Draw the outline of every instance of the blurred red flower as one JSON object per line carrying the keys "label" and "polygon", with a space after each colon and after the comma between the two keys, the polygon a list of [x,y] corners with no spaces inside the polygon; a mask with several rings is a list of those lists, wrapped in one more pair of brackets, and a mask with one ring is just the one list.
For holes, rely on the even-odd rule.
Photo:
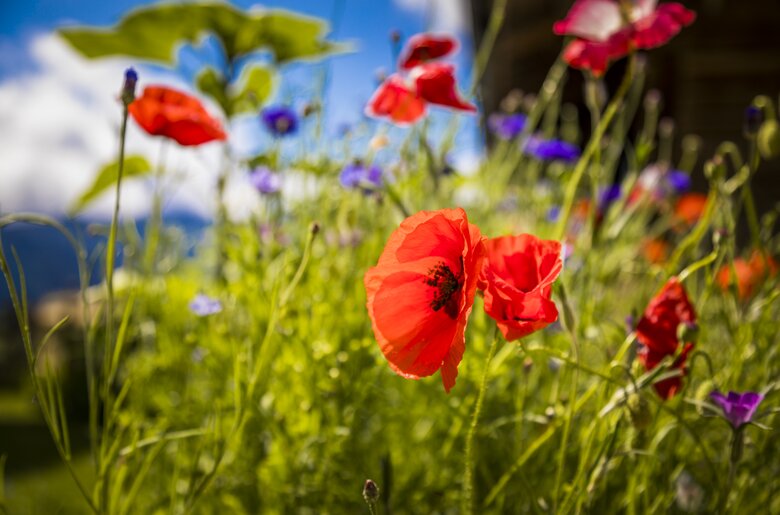
{"label": "blurred red flower", "polygon": [[[696,314],[684,288],[676,277],[671,277],[656,296],[651,300],[638,324],[636,329],[637,339],[641,346],[638,356],[646,371],[654,369],[665,357],[677,355],[679,346],[684,345],[681,351],[671,367],[681,369],[684,375],[687,356],[693,347],[693,342],[680,342],[678,338],[678,326],[685,324],[692,325],[696,323]],[[679,391],[681,384],[681,377],[674,377],[656,383],[655,388],[661,398],[667,399],[673,396]]]}
{"label": "blurred red flower", "polygon": [[128,107],[129,113],[146,132],[152,135],[160,135],[171,139],[184,146],[193,146],[217,140],[225,140],[227,137],[218,119],[211,117],[198,99],[183,92],[163,86],[148,86],[144,90],[142,95],[134,100]]}
{"label": "blurred red flower", "polygon": [[406,70],[410,70],[414,67],[432,60],[447,56],[455,52],[458,48],[458,44],[457,40],[445,34],[439,35],[427,33],[422,33],[410,37],[407,43],[399,63],[400,68]]}
{"label": "blurred red flower", "polygon": [[561,245],[559,241],[543,240],[529,234],[521,234],[490,239],[486,241],[487,259],[480,277],[480,288],[484,290],[485,312],[495,320],[504,337],[509,341],[516,340],[543,328],[557,320],[558,314],[557,308],[551,299],[552,285],[562,270]]}
{"label": "blurred red flower", "polygon": [[403,79],[398,74],[393,74],[382,83],[369,101],[366,108],[366,114],[373,117],[389,117],[396,125],[404,125],[413,123],[425,114],[426,105],[417,92],[408,87]]}
{"label": "blurred red flower", "polygon": [[429,103],[440,105],[463,111],[476,112],[476,106],[460,98],[456,87],[455,70],[453,66],[445,63],[429,63],[415,67],[412,71],[411,75],[415,83],[418,95]]}
{"label": "blurred red flower", "polygon": [[[736,274],[736,280],[738,295],[740,299],[744,300],[749,299],[767,278],[776,276],[778,269],[778,265],[772,257],[768,255],[764,255],[758,251],[754,251],[749,260],[742,258],[735,259],[733,263]],[[731,265],[723,265],[719,271],[716,278],[718,283],[723,290],[728,290],[731,284]]]}
{"label": "blurred red flower", "polygon": [[700,193],[688,193],[680,197],[677,202],[674,209],[674,214],[677,219],[688,225],[693,225],[700,219],[704,212],[707,204],[707,195]]}
{"label": "blurred red flower", "polygon": [[624,8],[619,0],[577,0],[571,8],[564,19],[554,23],[553,30],[556,34],[575,36],[575,40],[568,44],[564,51],[564,59],[575,68],[589,70],[596,76],[603,75],[610,61],[626,56],[631,48],[642,49],[654,48],[665,44],[685,26],[689,25],[695,20],[696,14],[679,3],[672,2],[657,5],[657,0],[636,0],[628,9]]}
{"label": "blurred red flower", "polygon": [[468,221],[465,210],[459,208],[434,211],[422,211],[404,220],[390,237],[376,265],[366,272],[364,279],[367,295],[367,306],[375,337],[391,368],[401,376],[414,379],[431,375],[440,369],[445,390],[449,392],[455,383],[458,365],[465,349],[465,327],[474,302],[478,276],[483,264],[485,249],[479,229]]}
{"label": "blurred red flower", "polygon": [[383,81],[367,104],[365,112],[368,116],[380,118],[387,117],[397,125],[405,125],[414,123],[425,115],[427,104],[433,104],[469,112],[476,112],[476,106],[462,99],[457,91],[454,66],[448,64],[428,61],[448,55],[456,49],[457,41],[449,36],[440,36],[429,34],[419,34],[410,38],[403,53],[403,57],[399,65],[404,75],[392,74]]}

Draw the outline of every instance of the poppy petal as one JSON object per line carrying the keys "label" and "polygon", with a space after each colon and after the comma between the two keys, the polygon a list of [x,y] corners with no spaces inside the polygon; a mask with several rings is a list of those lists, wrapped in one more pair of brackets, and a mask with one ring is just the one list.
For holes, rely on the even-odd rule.
{"label": "poppy petal", "polygon": [[672,2],[660,5],[647,15],[637,20],[633,24],[632,40],[638,49],[650,49],[663,45],[680,32],[683,27],[690,25],[694,21],[696,16],[694,12],[687,9],[681,4]]}
{"label": "poppy petal", "polygon": [[430,103],[470,112],[476,112],[476,106],[462,99],[457,92],[453,65],[441,63],[428,63],[416,67],[412,70],[411,75],[416,85],[417,93],[421,98]]}
{"label": "poppy petal", "polygon": [[400,60],[400,69],[409,70],[419,65],[431,60],[447,56],[458,50],[458,44],[457,40],[448,35],[444,34],[440,35],[427,33],[413,35],[408,41]]}
{"label": "poppy petal", "polygon": [[397,125],[406,125],[414,123],[424,115],[426,110],[425,102],[415,92],[410,89],[399,75],[393,74],[382,83],[368,102],[365,111],[366,115],[377,118],[388,117]]}
{"label": "poppy petal", "polygon": [[555,23],[553,27],[554,33],[558,35],[570,35],[596,42],[606,42],[611,35],[617,32],[625,25],[617,2],[613,0],[577,0],[571,8],[564,19]]}

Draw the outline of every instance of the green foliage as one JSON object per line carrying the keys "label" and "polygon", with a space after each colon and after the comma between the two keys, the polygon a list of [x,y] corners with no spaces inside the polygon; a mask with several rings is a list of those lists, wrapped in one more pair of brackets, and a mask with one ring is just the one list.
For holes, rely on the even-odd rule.
{"label": "green foliage", "polygon": [[238,81],[229,85],[226,80],[218,71],[211,67],[205,67],[198,75],[196,79],[196,86],[202,92],[212,97],[221,107],[228,117],[245,113],[257,112],[270,96],[273,88],[275,74],[273,70],[263,65],[248,65],[243,69]]}
{"label": "green foliage", "polygon": [[[92,183],[76,200],[70,208],[71,216],[80,212],[107,190],[116,185],[119,168],[117,162],[113,162],[101,168],[95,177]],[[152,172],[152,167],[145,157],[136,155],[127,157],[124,164],[123,179],[146,176]]]}
{"label": "green foliage", "polygon": [[327,30],[327,24],[319,20],[283,10],[256,10],[244,12],[226,3],[163,3],[134,10],[127,15],[112,29],[68,28],[59,30],[62,37],[86,57],[93,58],[122,55],[173,65],[178,46],[184,43],[197,44],[202,37],[211,34],[217,37],[230,60],[259,51],[269,50],[279,64],[302,59],[318,59],[335,52],[341,52],[347,47],[323,40]]}

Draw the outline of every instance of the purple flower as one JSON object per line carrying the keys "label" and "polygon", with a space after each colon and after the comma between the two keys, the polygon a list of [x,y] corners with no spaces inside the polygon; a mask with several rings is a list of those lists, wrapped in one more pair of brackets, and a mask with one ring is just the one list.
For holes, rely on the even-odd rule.
{"label": "purple flower", "polygon": [[610,204],[619,199],[621,195],[621,188],[619,184],[615,184],[601,190],[599,194],[599,211],[603,213],[608,208]]}
{"label": "purple flower", "polygon": [[263,122],[269,131],[276,136],[285,136],[293,134],[297,131],[298,123],[298,118],[296,114],[291,108],[284,106],[273,106],[263,110],[261,117]]}
{"label": "purple flower", "polygon": [[202,317],[218,313],[222,311],[222,306],[219,300],[208,296],[204,294],[197,294],[192,300],[189,305],[189,309],[195,314]]}
{"label": "purple flower", "polygon": [[691,188],[691,180],[689,175],[685,172],[677,170],[670,170],[666,177],[668,185],[673,189],[675,193],[680,194],[685,192]]}
{"label": "purple flower", "polygon": [[511,140],[518,136],[526,125],[527,117],[522,114],[514,114],[508,115],[497,113],[493,113],[488,119],[488,127],[497,137],[503,140]]}
{"label": "purple flower", "polygon": [[561,207],[556,205],[557,206],[551,206],[547,211],[545,217],[548,222],[553,223],[557,221],[560,215]]}
{"label": "purple flower", "polygon": [[558,160],[571,163],[577,160],[580,156],[580,152],[579,148],[572,144],[564,141],[554,139],[548,140],[535,136],[531,136],[526,142],[524,148],[524,152],[542,161],[554,161]]}
{"label": "purple flower", "polygon": [[380,187],[382,183],[382,170],[376,165],[367,166],[359,162],[355,162],[344,167],[340,174],[339,179],[343,187],[351,188],[362,187],[366,189],[374,189]]}
{"label": "purple flower", "polygon": [[763,401],[764,395],[754,392],[746,392],[741,394],[730,391],[727,396],[716,390],[709,394],[711,399],[721,408],[723,415],[732,425],[736,429],[750,422],[758,406]]}
{"label": "purple flower", "polygon": [[138,79],[138,75],[134,68],[130,67],[125,70],[124,80],[121,93],[121,99],[125,105],[129,105],[135,98],[135,90]]}
{"label": "purple flower", "polygon": [[254,169],[249,178],[253,186],[262,194],[268,195],[278,193],[281,188],[281,177],[277,174],[273,172],[266,166],[261,166]]}

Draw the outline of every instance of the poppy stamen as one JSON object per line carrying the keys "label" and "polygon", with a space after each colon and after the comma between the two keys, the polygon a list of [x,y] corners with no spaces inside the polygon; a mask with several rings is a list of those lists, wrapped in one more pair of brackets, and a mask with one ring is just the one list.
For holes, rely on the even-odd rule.
{"label": "poppy stamen", "polygon": [[435,288],[430,306],[434,311],[438,311],[444,307],[445,313],[453,319],[457,319],[459,308],[457,294],[463,286],[463,280],[462,273],[456,276],[448,265],[443,262],[440,262],[428,271],[428,276],[425,280],[425,284]]}

